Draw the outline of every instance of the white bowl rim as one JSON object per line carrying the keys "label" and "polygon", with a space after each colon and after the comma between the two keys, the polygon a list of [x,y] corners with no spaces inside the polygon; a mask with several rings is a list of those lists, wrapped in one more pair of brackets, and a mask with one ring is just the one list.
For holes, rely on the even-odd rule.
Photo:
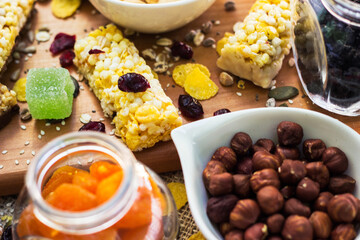
{"label": "white bowl rim", "polygon": [[[214,124],[217,120],[217,118],[224,120],[235,118],[239,117],[243,115],[255,114],[262,111],[266,114],[272,113],[270,114],[284,113],[293,114],[291,113],[307,115],[311,117],[319,118],[329,124],[334,125],[339,125],[344,130],[344,134],[348,134],[355,138],[360,142],[360,135],[353,129],[347,125],[336,119],[327,115],[312,110],[297,108],[269,108],[264,107],[260,108],[250,109],[241,110],[208,118],[199,120],[182,126],[175,129],[171,132],[171,136],[177,149],[180,145],[184,145],[180,142],[190,131],[190,135],[196,131],[191,131],[195,128],[200,128],[207,124],[214,126]],[[196,223],[203,234],[207,238],[214,237],[213,233],[206,225],[202,220],[202,216],[197,214],[197,209],[196,211],[197,204],[190,201],[193,197],[188,195],[189,201],[189,206],[191,211],[195,210],[193,216]],[[191,183],[188,175],[191,174],[187,171],[183,171],[185,186],[190,188]],[[189,168],[188,164],[185,164],[189,162],[181,158],[181,154],[179,151],[180,160],[183,170]],[[191,140],[190,136],[187,140]]]}
{"label": "white bowl rim", "polygon": [[162,3],[144,4],[135,3],[129,2],[122,0],[100,0],[103,1],[108,2],[122,6],[133,7],[139,7],[151,9],[155,9],[169,7],[174,7],[188,4],[193,2],[200,1],[198,0],[177,0],[172,2]]}

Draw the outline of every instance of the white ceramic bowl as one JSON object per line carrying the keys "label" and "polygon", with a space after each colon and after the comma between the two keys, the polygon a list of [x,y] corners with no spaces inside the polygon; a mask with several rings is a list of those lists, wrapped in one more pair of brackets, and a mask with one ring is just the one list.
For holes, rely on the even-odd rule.
{"label": "white ceramic bowl", "polygon": [[323,140],[327,146],[336,146],[343,150],[346,154],[349,160],[349,167],[347,174],[356,179],[357,183],[355,192],[355,196],[360,197],[359,187],[360,183],[360,161],[358,161],[360,154],[360,135],[355,131],[346,125],[335,119],[323,114],[313,111],[295,108],[259,108],[255,109],[245,110],[225,114],[197,121],[180,127],[172,131],[171,135],[180,157],[190,209],[197,225],[205,237],[210,240],[223,239],[215,226],[209,220],[206,213],[206,206],[208,198],[202,179],[202,172],[214,152],[218,147],[230,145],[230,140],[235,133],[240,131],[248,133],[254,142],[260,138],[269,138],[277,142],[276,128],[279,122],[286,120],[296,122],[302,126],[304,131],[304,139],[311,138],[319,138]]}
{"label": "white ceramic bowl", "polygon": [[119,0],[89,0],[97,10],[110,20],[119,25],[139,32],[148,33],[158,33],[170,31],[183,26],[198,17],[204,12],[213,4],[215,0],[180,0],[172,2],[153,4],[143,4],[127,2]]}

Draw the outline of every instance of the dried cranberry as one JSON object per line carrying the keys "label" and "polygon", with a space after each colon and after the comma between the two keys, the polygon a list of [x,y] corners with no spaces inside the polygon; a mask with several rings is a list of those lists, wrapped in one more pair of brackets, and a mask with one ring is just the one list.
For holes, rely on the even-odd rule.
{"label": "dried cranberry", "polygon": [[188,95],[180,95],[178,100],[179,108],[182,114],[186,117],[192,118],[196,119],[201,117],[204,114],[202,106],[199,101],[195,99]]}
{"label": "dried cranberry", "polygon": [[220,109],[214,112],[213,115],[214,116],[220,115],[223,114],[232,112],[228,109],[225,108],[221,109]]}
{"label": "dried cranberry", "polygon": [[53,42],[50,47],[50,52],[54,54],[57,54],[67,49],[71,49],[73,48],[75,43],[76,37],[75,35],[70,35],[63,33],[58,33],[55,37],[54,41]]}
{"label": "dried cranberry", "polygon": [[118,81],[118,86],[121,91],[128,92],[142,92],[146,91],[147,88],[150,88],[150,85],[146,78],[140,74],[136,73],[128,73],[121,76]]}
{"label": "dried cranberry", "polygon": [[91,51],[90,49],[88,53],[91,54],[97,54],[104,53],[104,51],[97,49],[91,49]]}
{"label": "dried cranberry", "polygon": [[68,67],[72,66],[73,64],[73,60],[75,57],[75,53],[71,50],[67,50],[61,54],[60,59],[60,65],[65,68]]}
{"label": "dried cranberry", "polygon": [[178,41],[174,42],[171,48],[171,52],[173,56],[179,56],[182,58],[187,59],[191,59],[193,55],[193,51],[191,47],[191,46],[188,45],[182,42]]}
{"label": "dried cranberry", "polygon": [[105,125],[101,122],[94,121],[90,121],[90,122],[82,126],[79,130],[80,131],[94,131],[101,132],[105,133]]}

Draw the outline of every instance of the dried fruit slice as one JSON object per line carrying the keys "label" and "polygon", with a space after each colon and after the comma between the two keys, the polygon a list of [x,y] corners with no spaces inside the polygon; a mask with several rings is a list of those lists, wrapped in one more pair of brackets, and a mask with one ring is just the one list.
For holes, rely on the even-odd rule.
{"label": "dried fruit slice", "polygon": [[170,182],[172,183],[168,183],[167,186],[172,194],[174,198],[177,209],[178,210],[182,208],[187,202],[188,201],[186,193],[185,185],[183,183],[175,182]]}
{"label": "dried fruit slice", "polygon": [[216,84],[204,73],[198,68],[196,68],[188,74],[185,81],[184,86],[185,91],[191,96],[199,100],[205,100],[210,98],[216,95],[218,91],[218,88]]}
{"label": "dried fruit slice", "polygon": [[21,79],[17,80],[13,88],[13,91],[15,91],[17,100],[22,102],[26,102],[26,78],[19,78]]}
{"label": "dried fruit slice", "polygon": [[51,9],[54,16],[58,18],[66,18],[71,16],[74,14],[81,4],[81,0],[52,0],[51,5]]}
{"label": "dried fruit slice", "polygon": [[123,171],[119,171],[104,179],[98,184],[96,192],[97,200],[99,204],[101,204],[105,202],[111,198],[115,193],[118,189],[120,185],[123,178]]}
{"label": "dried fruit slice", "polygon": [[90,174],[95,177],[98,181],[100,181],[110,176],[116,172],[117,172],[122,170],[120,166],[114,164],[106,161],[99,161],[92,164],[89,169],[90,170]]}
{"label": "dried fruit slice", "polygon": [[96,207],[97,203],[96,196],[88,191],[77,185],[67,183],[63,183],[52,192],[46,199],[47,202],[54,207],[61,210],[74,211],[82,211],[91,209]]}
{"label": "dried fruit slice", "polygon": [[72,178],[72,183],[79,186],[88,191],[94,193],[96,193],[97,185],[98,187],[98,182],[96,178],[92,176],[87,172],[83,171],[80,171],[75,173],[73,179]]}
{"label": "dried fruit slice", "polygon": [[187,64],[183,64],[176,66],[173,72],[172,76],[176,84],[177,84],[183,88],[187,75],[191,72],[196,68],[197,68],[207,76],[210,77],[210,73],[207,67],[201,64],[189,63]]}

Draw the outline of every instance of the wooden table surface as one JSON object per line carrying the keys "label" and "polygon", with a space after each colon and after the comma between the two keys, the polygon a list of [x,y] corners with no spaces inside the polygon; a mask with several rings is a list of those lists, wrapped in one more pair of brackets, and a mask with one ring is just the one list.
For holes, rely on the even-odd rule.
{"label": "wooden table surface", "polygon": [[[80,95],[74,101],[73,112],[70,118],[66,119],[66,125],[56,124],[45,126],[45,121],[33,120],[23,123],[18,116],[14,117],[8,126],[0,131],[0,152],[7,150],[6,154],[0,154],[0,164],[4,166],[0,171],[0,195],[17,193],[23,184],[23,179],[28,166],[25,161],[33,159],[32,151],[36,152],[50,140],[60,135],[77,130],[83,125],[79,120],[81,114],[89,113],[94,121],[104,117],[98,101],[84,82],[79,82],[84,89],[80,91]],[[9,80],[11,73],[20,68],[22,77],[26,76],[25,70],[32,68],[59,66],[59,56],[52,56],[48,49],[55,35],[60,32],[76,35],[77,39],[83,38],[91,30],[110,22],[99,13],[94,14],[94,9],[88,1],[83,1],[82,5],[75,15],[65,20],[55,18],[50,11],[50,1],[42,3],[38,2],[35,7],[36,11],[31,20],[32,24],[32,30],[35,31],[42,26],[48,26],[52,35],[50,41],[43,43],[33,43],[37,48],[37,52],[25,62],[24,56],[20,64],[11,63],[0,81],[12,88],[14,83]],[[235,83],[232,87],[224,87],[220,85],[218,78],[221,71],[216,65],[217,54],[214,48],[194,47],[194,54],[193,58],[196,62],[206,65],[210,70],[212,79],[219,87],[219,92],[214,98],[201,102],[205,112],[204,117],[211,117],[214,111],[223,108],[227,108],[233,111],[244,109],[264,107],[267,99],[268,90],[259,88],[246,80],[245,89],[238,89]],[[217,41],[227,32],[231,32],[233,24],[244,19],[254,0],[236,0],[236,11],[226,12],[224,8],[225,0],[217,0],[204,14],[189,24],[177,30],[171,32],[160,34],[160,36],[182,41],[186,33],[192,29],[198,29],[204,23],[210,20],[219,20],[221,24],[213,26],[212,31],[205,37],[212,37]],[[179,160],[174,144],[170,141],[158,143],[150,149],[135,153],[136,158],[158,172],[163,172],[177,170],[181,168]],[[290,107],[310,109],[329,115],[343,122],[360,133],[360,117],[346,117],[330,113],[316,106],[300,91],[299,95],[293,99],[293,104],[287,103]],[[289,55],[284,61],[283,67],[276,78],[276,86],[294,86],[301,90],[301,85],[295,68],[288,65]],[[185,92],[180,86],[173,87],[174,83],[170,76],[160,75],[160,81],[167,94],[177,107],[178,96]],[[140,51],[154,45],[158,35],[142,34],[130,37]],[[112,130],[111,119],[105,119],[107,134]],[[75,67],[69,69],[74,76],[78,77]],[[41,139],[37,139],[41,130],[45,131],[45,135]],[[27,108],[27,103],[19,103],[21,109]],[[26,125],[26,130],[21,130],[20,125]],[[153,66],[154,62],[148,61],[149,66]],[[61,127],[60,131],[55,130],[56,126]],[[31,143],[26,146],[24,145],[27,140]],[[185,63],[187,61],[181,61],[175,64]],[[243,96],[238,96],[236,92],[240,92]],[[14,164],[16,160],[20,161],[18,165]],[[184,124],[190,123],[185,118]],[[21,150],[25,150],[24,154],[20,154]],[[277,106],[284,102],[277,102]]]}

